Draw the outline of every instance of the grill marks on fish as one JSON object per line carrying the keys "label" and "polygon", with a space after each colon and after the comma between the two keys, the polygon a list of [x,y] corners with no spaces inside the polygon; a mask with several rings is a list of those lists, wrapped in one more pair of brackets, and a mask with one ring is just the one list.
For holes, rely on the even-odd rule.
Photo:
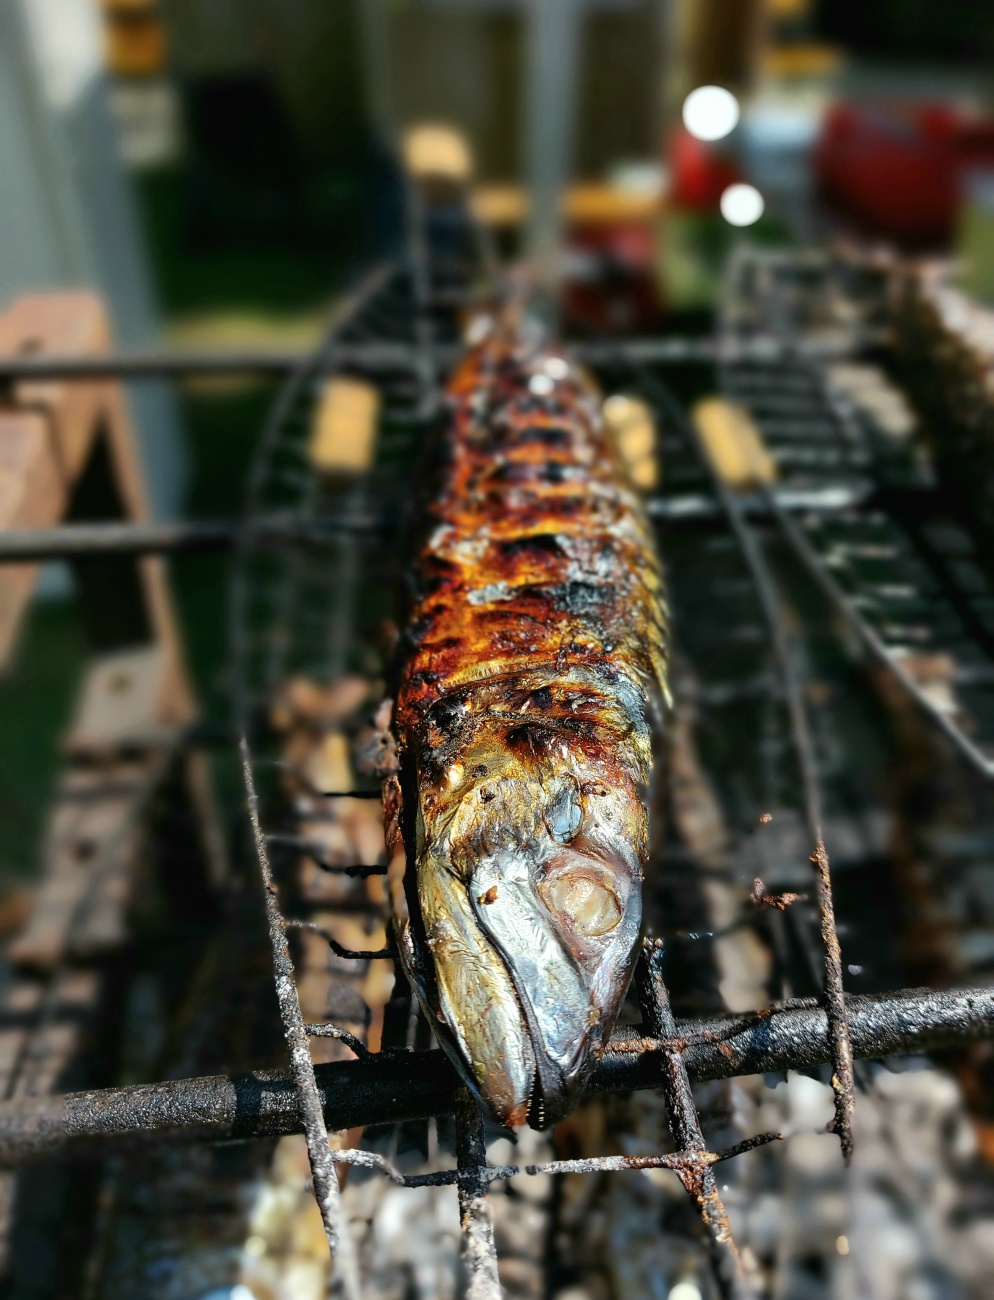
{"label": "grill marks on fish", "polygon": [[660,569],[639,500],[623,475],[592,384],[563,360],[537,350],[511,317],[501,322],[459,368],[449,387],[449,412],[414,577],[415,594],[394,715],[400,772],[388,795],[389,824],[401,827],[389,878],[401,951],[420,997],[439,1026],[441,1042],[505,1123],[555,1119],[601,1047],[627,986],[640,924],[639,884],[649,850],[645,797],[652,765],[651,733],[665,701],[667,626]]}
{"label": "grill marks on fish", "polygon": [[[515,397],[515,387],[528,382],[528,359],[495,356],[494,346],[470,359],[453,381],[447,458],[430,515],[435,524],[426,541],[421,566],[422,587],[411,627],[413,649],[409,677],[422,673],[423,697],[413,691],[401,705],[414,709],[463,680],[549,660],[562,668],[620,651],[629,670],[647,684],[665,679],[665,625],[660,597],[661,584],[648,529],[636,497],[623,478],[593,391],[577,376],[561,381],[548,399]],[[414,721],[409,711],[400,721],[402,728]],[[638,634],[651,628],[656,633],[647,639]]]}

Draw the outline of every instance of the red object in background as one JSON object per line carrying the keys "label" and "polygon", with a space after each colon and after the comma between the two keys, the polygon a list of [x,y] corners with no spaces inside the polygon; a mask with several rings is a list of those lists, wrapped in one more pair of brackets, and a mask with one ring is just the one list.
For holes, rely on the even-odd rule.
{"label": "red object in background", "polygon": [[579,333],[634,334],[649,332],[657,328],[664,310],[656,285],[654,233],[648,222],[617,222],[605,223],[577,223],[571,227],[567,242],[562,294],[563,325]]}
{"label": "red object in background", "polygon": [[961,125],[958,135],[958,155],[961,173],[965,175],[971,170],[990,172],[994,167],[994,120],[986,119],[978,120],[972,119]]}
{"label": "red object in background", "polygon": [[826,200],[871,228],[898,241],[918,244],[945,243],[952,237],[960,207],[963,173],[973,166],[994,166],[994,124],[977,122],[942,104],[878,104],[870,105],[836,105],[827,113],[814,155],[815,176]]}
{"label": "red object in background", "polygon": [[728,186],[741,180],[741,172],[722,146],[724,142],[710,143],[699,140],[689,134],[681,125],[670,131],[669,143],[670,202],[675,208],[695,210],[717,210],[721,195]]}

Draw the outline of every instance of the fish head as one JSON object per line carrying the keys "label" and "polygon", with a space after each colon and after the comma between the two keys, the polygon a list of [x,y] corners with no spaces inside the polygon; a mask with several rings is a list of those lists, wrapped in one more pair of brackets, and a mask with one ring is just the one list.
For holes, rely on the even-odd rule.
{"label": "fish head", "polygon": [[612,746],[535,729],[523,738],[499,731],[480,738],[420,791],[416,849],[418,900],[434,985],[430,1001],[450,1053],[501,1122],[544,1127],[567,1115],[606,1041],[630,982],[641,922],[641,883],[647,850],[647,816],[639,782],[613,756]]}

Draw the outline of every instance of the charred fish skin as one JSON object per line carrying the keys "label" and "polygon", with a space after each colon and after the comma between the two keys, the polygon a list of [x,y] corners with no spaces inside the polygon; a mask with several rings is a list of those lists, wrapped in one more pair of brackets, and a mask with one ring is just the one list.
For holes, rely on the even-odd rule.
{"label": "charred fish skin", "polygon": [[544,1126],[567,1114],[608,1036],[630,981],[641,923],[641,884],[649,852],[648,804],[654,739],[665,713],[667,628],[662,578],[648,523],[618,461],[595,388],[565,357],[536,343],[530,324],[508,311],[469,354],[450,382],[448,413],[424,539],[417,554],[415,599],[393,717],[400,771],[386,791],[392,909],[402,960],[443,1046],[500,1122]]}

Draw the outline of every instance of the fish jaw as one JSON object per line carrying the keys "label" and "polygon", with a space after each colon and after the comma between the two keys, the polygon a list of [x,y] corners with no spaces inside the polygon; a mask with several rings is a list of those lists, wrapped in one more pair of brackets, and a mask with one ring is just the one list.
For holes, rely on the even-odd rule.
{"label": "fish jaw", "polygon": [[537,772],[499,777],[491,754],[484,800],[469,782],[430,830],[422,818],[418,835],[417,896],[431,971],[422,1000],[432,1007],[444,1047],[501,1123],[546,1127],[568,1114],[598,1057],[626,993],[634,963],[641,918],[641,858],[636,846],[646,842],[646,815],[633,781],[622,780],[614,790],[597,780],[595,797],[584,797],[578,776]]}
{"label": "fish jaw", "polygon": [[534,1127],[543,1128],[567,1116],[600,1053],[630,982],[640,925],[640,894],[636,888],[625,888],[616,861],[607,870],[602,860],[579,852],[566,852],[538,868],[521,857],[510,856],[481,863],[473,874],[470,895],[480,927],[504,960],[521,1009],[535,1059],[535,1073],[528,1117]]}
{"label": "fish jaw", "polygon": [[436,1034],[456,1066],[501,1123],[517,1127],[527,1122],[536,1068],[535,1055],[527,1023],[503,958],[481,933],[468,893],[460,882],[452,880],[444,869],[429,861],[419,873],[419,899],[431,976],[414,982],[422,1002],[433,1017]]}

